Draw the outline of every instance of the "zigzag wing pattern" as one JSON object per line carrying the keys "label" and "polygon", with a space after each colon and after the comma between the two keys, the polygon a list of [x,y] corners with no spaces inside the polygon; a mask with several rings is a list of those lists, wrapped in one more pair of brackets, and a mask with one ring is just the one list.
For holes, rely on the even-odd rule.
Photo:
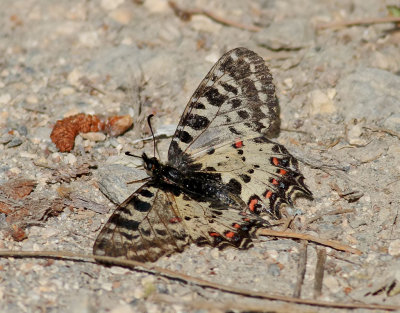
{"label": "zigzag wing pattern", "polygon": [[[221,204],[212,203],[205,201],[196,201],[183,194],[176,198],[176,203],[183,217],[182,222],[193,242],[199,245],[208,245],[222,249],[228,246],[232,246],[241,249],[245,249],[252,246],[252,238],[254,238],[256,230],[261,227],[268,227],[269,223],[265,220],[255,215],[244,212],[239,208],[244,208],[244,204],[239,198],[236,206],[229,206]],[[232,194],[232,198],[235,198]]]}
{"label": "zigzag wing pattern", "polygon": [[281,217],[279,210],[282,203],[287,203],[292,204],[292,196],[297,193],[301,193],[307,196],[311,197],[311,193],[304,183],[304,178],[299,170],[297,160],[288,152],[284,146],[275,143],[263,136],[250,139],[232,141],[227,144],[210,148],[201,155],[196,155],[194,167],[202,167],[198,171],[216,174],[220,174],[222,181],[233,194],[237,194],[246,204],[249,211],[257,214],[266,213],[273,218],[278,219]]}
{"label": "zigzag wing pattern", "polygon": [[265,227],[269,225],[267,221],[228,206],[217,206],[208,202],[198,202],[181,193],[175,196],[170,192],[165,192],[159,188],[144,185],[120,206],[112,215],[96,240],[93,249],[94,254],[118,257],[141,261],[154,261],[163,255],[169,255],[175,252],[181,252],[191,242],[201,245],[209,245],[220,248],[231,246],[241,249],[245,249],[251,246],[255,231],[260,227]]}
{"label": "zigzag wing pattern", "polygon": [[117,208],[101,231],[94,244],[93,253],[96,255],[103,255],[117,257],[123,257],[128,259],[144,261],[154,261],[164,254],[171,254],[177,251],[182,251],[186,245],[190,244],[190,238],[187,233],[181,222],[182,218],[180,214],[180,210],[176,207],[175,197],[172,192],[163,190],[146,184],[140,188],[136,192]]}
{"label": "zigzag wing pattern", "polygon": [[278,105],[275,93],[275,88],[272,82],[272,76],[262,58],[255,53],[245,48],[237,48],[224,54],[206,76],[197,89],[187,105],[178,125],[170,146],[168,156],[169,164],[179,169],[187,170],[188,157],[210,146],[214,146],[229,141],[238,136],[242,138],[256,137],[263,133],[270,133],[279,128]]}

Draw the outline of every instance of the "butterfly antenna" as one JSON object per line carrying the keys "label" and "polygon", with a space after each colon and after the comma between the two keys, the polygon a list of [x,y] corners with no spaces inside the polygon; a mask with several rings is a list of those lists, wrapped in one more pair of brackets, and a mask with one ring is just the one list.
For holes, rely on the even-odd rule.
{"label": "butterfly antenna", "polygon": [[154,115],[155,114],[151,114],[147,117],[147,121],[153,138],[153,149],[154,147],[153,155],[155,158],[156,146],[155,138],[151,123],[151,119]]}
{"label": "butterfly antenna", "polygon": [[142,159],[142,157],[140,156],[135,155],[128,151],[124,153],[126,154],[125,155],[138,158]]}

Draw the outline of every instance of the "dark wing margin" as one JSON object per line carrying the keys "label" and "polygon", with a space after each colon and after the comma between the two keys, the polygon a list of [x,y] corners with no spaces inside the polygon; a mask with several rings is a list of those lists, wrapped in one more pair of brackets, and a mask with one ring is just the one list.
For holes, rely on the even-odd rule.
{"label": "dark wing margin", "polygon": [[271,75],[263,59],[255,53],[245,48],[236,48],[224,54],[212,68],[200,84],[187,105],[178,125],[171,143],[168,154],[169,164],[184,171],[191,162],[191,156],[210,147],[239,138],[247,138],[260,136],[260,134],[268,134],[275,133],[279,127],[278,101],[275,95],[275,89]]}
{"label": "dark wing margin", "polygon": [[185,246],[189,244],[190,239],[184,228],[180,222],[182,220],[176,207],[174,195],[152,186],[149,183],[142,186],[117,208],[101,231],[96,240],[93,249],[93,254],[97,255],[106,256],[120,257],[132,260],[153,262],[163,255],[167,255],[183,250]]}

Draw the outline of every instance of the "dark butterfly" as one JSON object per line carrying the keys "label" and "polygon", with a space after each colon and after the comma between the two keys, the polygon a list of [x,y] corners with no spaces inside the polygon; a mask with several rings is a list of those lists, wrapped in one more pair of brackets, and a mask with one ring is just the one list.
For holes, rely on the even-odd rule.
{"label": "dark butterfly", "polygon": [[271,75],[262,58],[246,48],[237,48],[224,54],[213,67],[201,83],[184,110],[168,151],[168,162],[164,164],[143,153],[144,166],[150,177],[148,181],[117,208],[100,233],[94,245],[93,254],[120,257],[143,261],[154,261],[163,255],[181,251],[191,243],[205,244],[221,248],[229,246],[245,249],[251,246],[255,231],[261,227],[267,227],[271,224],[259,215],[266,215],[271,219],[280,219],[280,207],[282,203],[292,203],[293,194],[298,192],[311,197],[311,193],[305,185],[296,160],[283,146],[270,141],[267,137],[279,129],[278,104]]}

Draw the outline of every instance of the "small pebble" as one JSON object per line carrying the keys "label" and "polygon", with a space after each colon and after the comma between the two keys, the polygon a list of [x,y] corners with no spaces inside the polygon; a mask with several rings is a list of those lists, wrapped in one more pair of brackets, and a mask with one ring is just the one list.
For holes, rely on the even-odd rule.
{"label": "small pebble", "polygon": [[400,254],[400,239],[396,239],[390,243],[388,251],[390,255],[395,256],[399,256]]}
{"label": "small pebble", "polygon": [[332,100],[328,96],[328,95],[320,90],[313,90],[309,95],[309,97],[311,101],[311,113],[315,115],[316,114],[329,114],[335,112],[336,110],[335,106]]}
{"label": "small pebble", "polygon": [[9,148],[15,147],[21,145],[23,142],[20,138],[14,137],[11,141],[7,143],[6,147]]}
{"label": "small pebble", "polygon": [[102,0],[100,4],[103,9],[106,10],[110,11],[115,9],[125,1],[126,0]]}
{"label": "small pebble", "polygon": [[106,139],[106,135],[100,132],[90,132],[86,133],[81,133],[80,136],[85,139],[88,140],[95,142],[104,141]]}
{"label": "small pebble", "polygon": [[11,95],[9,94],[3,94],[1,95],[0,96],[0,104],[8,104],[11,100]]}

